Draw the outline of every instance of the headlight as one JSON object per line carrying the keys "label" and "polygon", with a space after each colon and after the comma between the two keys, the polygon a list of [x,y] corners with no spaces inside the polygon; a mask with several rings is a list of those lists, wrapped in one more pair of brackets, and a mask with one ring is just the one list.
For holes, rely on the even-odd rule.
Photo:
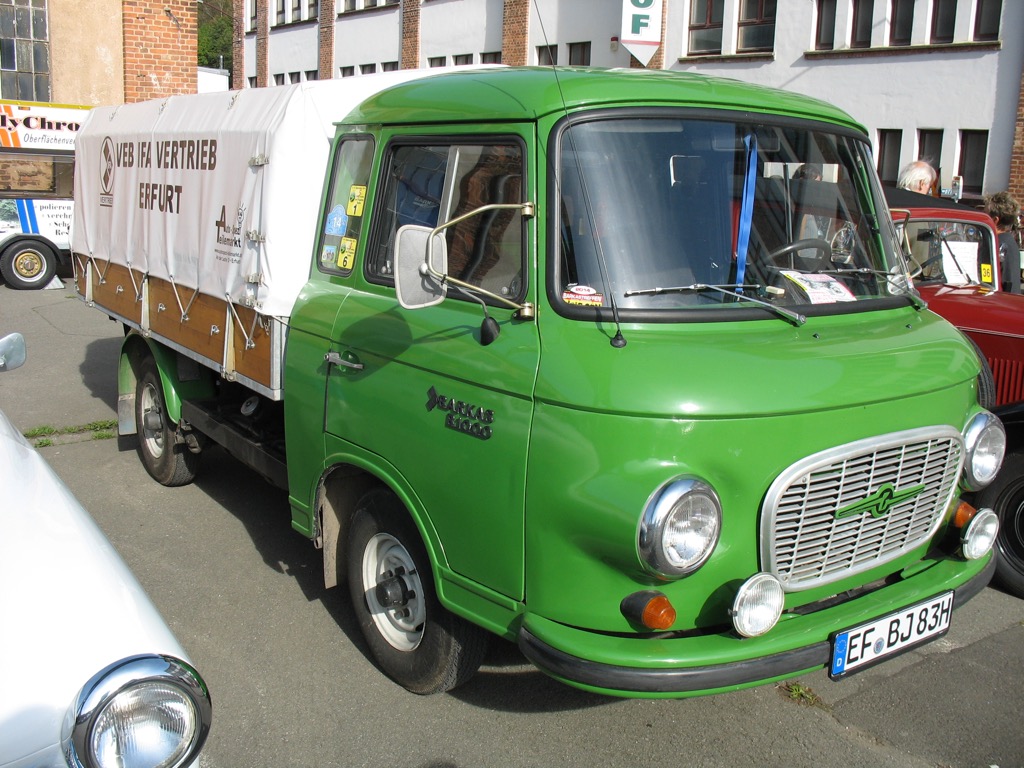
{"label": "headlight", "polygon": [[979,510],[965,527],[961,537],[962,553],[965,559],[970,560],[979,559],[989,552],[994,544],[999,531],[999,519],[992,509],[984,508]]}
{"label": "headlight", "polygon": [[754,575],[743,584],[738,591],[730,612],[735,630],[743,637],[757,637],[769,631],[778,622],[784,607],[785,595],[781,584],[773,575],[763,572]]}
{"label": "headlight", "polygon": [[198,754],[206,738],[211,722],[211,702],[205,684],[197,672],[183,661],[165,656],[140,656],[120,661],[94,676],[82,690],[76,702],[69,733],[65,733],[63,740],[65,754],[71,767],[78,768],[181,768],[190,764]]}
{"label": "headlight", "polygon": [[645,568],[653,574],[666,578],[679,578],[699,568],[709,557],[718,541],[721,525],[721,505],[713,488],[703,481],[693,478],[680,478],[662,487],[649,500],[640,520],[638,536],[638,551]]}
{"label": "headlight", "polygon": [[966,453],[963,476],[963,482],[967,489],[973,491],[979,490],[992,482],[1001,467],[1006,447],[1006,439],[1004,427],[997,417],[986,411],[978,414],[971,420],[964,432],[964,440]]}

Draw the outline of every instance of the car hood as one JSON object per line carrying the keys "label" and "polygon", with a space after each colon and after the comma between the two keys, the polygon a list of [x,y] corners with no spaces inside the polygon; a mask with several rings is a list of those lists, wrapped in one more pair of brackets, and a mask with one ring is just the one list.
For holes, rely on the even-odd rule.
{"label": "car hood", "polygon": [[181,647],[138,582],[99,528],[37,451],[30,446],[8,419],[0,412],[0,611],[5,629],[0,638],[0,765],[22,764],[22,759],[32,755],[27,764],[46,766],[55,755],[66,715],[83,685],[98,672],[117,660],[144,653],[166,654],[187,660]]}

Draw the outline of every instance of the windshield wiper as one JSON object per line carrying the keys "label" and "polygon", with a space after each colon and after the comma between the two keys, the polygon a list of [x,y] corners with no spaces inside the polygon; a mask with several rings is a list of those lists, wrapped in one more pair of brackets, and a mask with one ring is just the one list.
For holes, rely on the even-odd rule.
{"label": "windshield wiper", "polygon": [[715,292],[741,300],[750,302],[767,309],[797,326],[803,325],[806,321],[805,316],[763,300],[736,292],[748,289],[761,291],[765,286],[757,284],[736,284],[716,285],[695,283],[690,285],[663,288],[659,287],[639,290],[628,290],[624,292],[624,297],[658,295],[676,293],[696,293]]}

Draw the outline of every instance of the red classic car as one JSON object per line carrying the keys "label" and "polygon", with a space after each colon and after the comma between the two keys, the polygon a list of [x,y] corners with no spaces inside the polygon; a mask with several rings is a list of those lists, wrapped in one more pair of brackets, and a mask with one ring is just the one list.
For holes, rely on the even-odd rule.
{"label": "red classic car", "polygon": [[997,547],[997,578],[1013,593],[1024,598],[1024,295],[1003,292],[995,231],[990,217],[982,212],[947,200],[896,189],[886,189],[886,198],[909,260],[917,289],[931,310],[950,321],[975,343],[984,362],[978,399],[1002,418],[1008,435],[1007,457],[996,480],[974,497],[978,506],[992,507],[999,515],[1001,527]]}

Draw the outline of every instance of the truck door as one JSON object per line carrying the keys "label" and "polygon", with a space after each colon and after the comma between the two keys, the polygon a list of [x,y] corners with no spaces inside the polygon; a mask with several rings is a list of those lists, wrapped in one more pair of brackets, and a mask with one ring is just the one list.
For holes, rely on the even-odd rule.
{"label": "truck door", "polygon": [[[533,390],[539,357],[539,339],[535,322],[514,320],[514,311],[489,300],[486,312],[498,322],[502,332],[492,344],[482,346],[480,328],[485,315],[481,300],[454,288],[439,305],[414,311],[400,309],[393,281],[396,233],[405,224],[436,226],[491,202],[519,203],[533,196],[526,168],[532,141],[516,129],[468,137],[449,134],[412,139],[393,136],[386,145],[366,205],[369,219],[355,237],[343,243],[337,223],[326,217],[320,260],[322,270],[337,272],[344,297],[331,334],[332,366],[328,372],[325,421],[328,455],[360,450],[408,494],[425,530],[436,535],[438,559],[459,574],[514,599],[523,599],[524,502]],[[531,225],[516,209],[473,215],[446,230],[449,274],[515,301],[525,301],[536,292]],[[334,216],[345,217],[343,231],[351,234],[351,201],[367,194],[367,188],[338,179],[332,192]]]}

